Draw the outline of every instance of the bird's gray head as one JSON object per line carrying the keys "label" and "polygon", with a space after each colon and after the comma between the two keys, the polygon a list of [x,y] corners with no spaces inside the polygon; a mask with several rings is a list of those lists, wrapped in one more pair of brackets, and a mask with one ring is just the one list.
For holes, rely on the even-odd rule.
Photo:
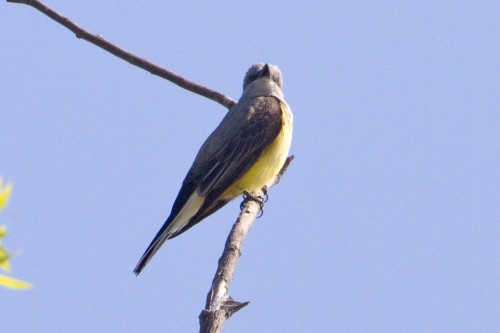
{"label": "bird's gray head", "polygon": [[244,91],[242,97],[252,98],[260,96],[274,96],[281,99],[283,98],[282,87],[282,81],[281,72],[277,66],[273,65],[260,63],[251,66],[247,72],[244,79],[243,86]]}
{"label": "bird's gray head", "polygon": [[279,88],[282,88],[282,78],[280,69],[277,66],[269,64],[259,63],[251,66],[248,70],[245,76],[243,84],[243,89],[245,90],[249,84],[257,80],[265,78],[272,81],[277,84]]}

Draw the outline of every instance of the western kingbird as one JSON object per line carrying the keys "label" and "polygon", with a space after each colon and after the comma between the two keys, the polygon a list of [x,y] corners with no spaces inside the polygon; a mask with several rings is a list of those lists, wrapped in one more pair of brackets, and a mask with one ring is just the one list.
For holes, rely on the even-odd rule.
{"label": "western kingbird", "polygon": [[138,275],[166,240],[176,237],[219,209],[227,203],[244,192],[254,193],[273,180],[283,166],[290,148],[292,133],[292,113],[283,96],[281,72],[277,66],[266,64],[254,64],[246,73],[243,84],[243,93],[240,99],[229,111],[218,126],[204,142],[184,180],[169,216],[143,255],[133,271]]}

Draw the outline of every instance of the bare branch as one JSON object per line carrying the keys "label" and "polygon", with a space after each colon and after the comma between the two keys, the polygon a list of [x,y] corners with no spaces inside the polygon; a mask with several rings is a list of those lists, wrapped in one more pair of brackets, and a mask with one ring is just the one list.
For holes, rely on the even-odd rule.
{"label": "bare branch", "polygon": [[[260,209],[258,202],[247,200],[243,206],[239,216],[230,233],[227,239],[223,253],[219,261],[217,271],[213,280],[211,289],[208,294],[205,308],[201,313],[199,317],[200,323],[200,333],[212,333],[221,332],[224,322],[235,312],[248,304],[249,302],[240,303],[236,302],[240,306],[232,312],[227,306],[227,302],[234,302],[228,294],[229,289],[232,282],[237,261],[241,255],[241,250],[242,244]],[[262,191],[259,195],[263,197]]]}
{"label": "bare branch", "polygon": [[70,30],[75,33],[77,38],[83,39],[99,47],[128,62],[153,74],[170,81],[175,84],[185,89],[215,101],[229,109],[235,104],[235,101],[229,97],[221,93],[191,81],[186,79],[179,75],[169,70],[159,66],[135,55],[115,45],[104,39],[101,35],[90,33],[67,18],[58,13],[41,2],[36,0],[7,0],[7,2],[25,4],[33,7]]}
{"label": "bare branch", "polygon": [[[218,263],[218,267],[212,283],[212,286],[207,296],[205,309],[201,313],[199,317],[200,325],[200,333],[216,333],[221,332],[224,322],[233,314],[242,308],[249,304],[249,302],[238,302],[233,300],[228,294],[238,259],[241,255],[242,244],[261,208],[257,202],[253,200],[245,200],[243,204],[239,217],[233,226],[227,239],[223,253]],[[277,184],[283,176],[294,157],[293,155],[287,158],[282,168],[272,183],[267,186],[269,188]],[[259,199],[263,200],[264,195],[263,190],[255,194]]]}

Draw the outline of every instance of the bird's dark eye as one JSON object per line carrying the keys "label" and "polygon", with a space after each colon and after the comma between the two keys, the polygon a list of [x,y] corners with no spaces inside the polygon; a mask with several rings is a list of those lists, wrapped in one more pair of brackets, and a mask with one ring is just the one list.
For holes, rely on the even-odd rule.
{"label": "bird's dark eye", "polygon": [[255,72],[257,73],[254,73],[250,75],[249,74],[248,81],[248,82],[252,82],[256,80],[258,78],[259,74],[259,72]]}
{"label": "bird's dark eye", "polygon": [[258,73],[253,73],[245,77],[243,88],[245,89],[249,84],[257,79],[259,73],[257,72]]}

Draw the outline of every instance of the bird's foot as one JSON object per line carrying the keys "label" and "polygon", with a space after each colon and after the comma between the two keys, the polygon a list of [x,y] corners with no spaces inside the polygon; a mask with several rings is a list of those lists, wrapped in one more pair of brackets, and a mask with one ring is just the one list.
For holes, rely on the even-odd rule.
{"label": "bird's foot", "polygon": [[248,201],[252,201],[256,202],[259,206],[260,208],[260,212],[257,218],[260,218],[263,214],[263,210],[264,204],[267,200],[267,188],[264,193],[264,197],[252,195],[252,194],[245,190],[242,191],[244,199],[240,205],[240,209],[242,210],[244,206]]}

